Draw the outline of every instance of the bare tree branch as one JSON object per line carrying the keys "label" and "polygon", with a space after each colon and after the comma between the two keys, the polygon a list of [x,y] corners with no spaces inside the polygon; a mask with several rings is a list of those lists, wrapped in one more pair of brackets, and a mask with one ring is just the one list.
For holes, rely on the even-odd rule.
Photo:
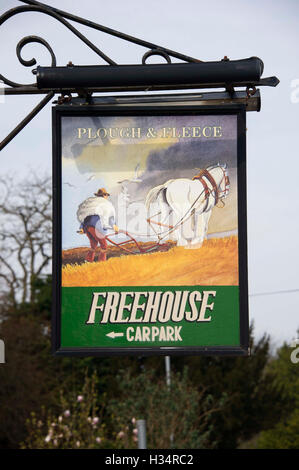
{"label": "bare tree branch", "polygon": [[0,272],[0,281],[3,288],[9,295],[13,303],[18,302],[34,301],[35,294],[32,281],[46,273],[51,260],[51,245],[52,231],[51,212],[52,199],[51,178],[47,176],[38,176],[33,174],[28,178],[16,184],[12,176],[0,176]]}

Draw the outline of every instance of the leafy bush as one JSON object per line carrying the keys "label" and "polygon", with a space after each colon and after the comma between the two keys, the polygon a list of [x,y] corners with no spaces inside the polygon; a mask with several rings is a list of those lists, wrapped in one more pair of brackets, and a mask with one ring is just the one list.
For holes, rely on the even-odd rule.
{"label": "leafy bush", "polygon": [[118,377],[120,391],[119,398],[110,401],[108,408],[110,410],[112,423],[116,426],[116,432],[120,447],[127,448],[136,447],[137,437],[136,420],[145,418],[147,430],[147,448],[196,448],[213,447],[213,442],[210,442],[209,437],[211,431],[210,420],[213,413],[223,407],[225,400],[224,396],[217,402],[206,391],[193,386],[188,379],[187,368],[181,374],[177,373],[172,375],[170,388],[162,379],[157,380],[152,370],[145,370],[136,376],[132,376],[130,372],[121,372]]}
{"label": "leafy bush", "polygon": [[269,429],[261,433],[258,440],[258,448],[263,449],[299,449],[299,385],[298,364],[294,364],[290,359],[291,350],[288,344],[284,344],[277,352],[276,358],[272,360],[269,366],[270,373],[272,373],[275,384],[280,388],[282,397],[282,412],[280,417],[279,415],[275,425]]}
{"label": "leafy bush", "polygon": [[62,393],[60,405],[61,411],[59,415],[53,413],[51,409],[47,414],[44,409],[44,419],[38,419],[34,413],[28,423],[28,437],[22,446],[23,448],[46,449],[74,449],[78,448],[91,449],[104,447],[108,445],[105,438],[105,427],[99,414],[96,402],[96,377],[94,374],[91,378],[86,377],[82,392],[80,395],[70,397],[64,397]]}
{"label": "leafy bush", "polygon": [[258,443],[258,449],[299,449],[299,409],[296,409],[290,416],[286,421],[278,423],[273,429],[266,431],[262,432],[259,438]]}

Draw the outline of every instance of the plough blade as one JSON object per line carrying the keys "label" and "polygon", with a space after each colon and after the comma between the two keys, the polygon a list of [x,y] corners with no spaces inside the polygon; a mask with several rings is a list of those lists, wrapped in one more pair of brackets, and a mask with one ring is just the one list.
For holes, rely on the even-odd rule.
{"label": "plough blade", "polygon": [[[107,241],[113,245],[118,247],[124,251],[130,254],[145,254],[150,252],[160,247],[162,248],[162,251],[164,251],[162,247],[166,244],[161,244],[158,242],[154,243],[151,245],[146,247],[142,247],[138,242],[132,235],[125,231],[121,230],[118,231],[120,232],[114,232],[116,233],[110,235],[106,235],[105,238]],[[121,233],[127,236],[128,238],[127,240],[119,242],[113,240],[110,238],[117,235]],[[130,244],[134,244],[134,248],[129,248],[125,246]]]}

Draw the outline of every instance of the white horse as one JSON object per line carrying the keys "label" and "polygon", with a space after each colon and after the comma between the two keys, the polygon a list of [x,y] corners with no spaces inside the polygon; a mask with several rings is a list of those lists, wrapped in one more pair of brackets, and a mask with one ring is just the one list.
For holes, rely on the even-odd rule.
{"label": "white horse", "polygon": [[216,204],[224,199],[228,196],[230,185],[227,168],[227,164],[221,166],[218,162],[218,165],[211,166],[194,176],[192,180],[185,178],[172,179],[150,190],[146,198],[146,206],[149,213],[149,220],[158,235],[163,238],[163,233],[170,238],[177,241],[177,246],[183,246],[190,248],[199,248],[207,235],[208,226],[212,210]]}

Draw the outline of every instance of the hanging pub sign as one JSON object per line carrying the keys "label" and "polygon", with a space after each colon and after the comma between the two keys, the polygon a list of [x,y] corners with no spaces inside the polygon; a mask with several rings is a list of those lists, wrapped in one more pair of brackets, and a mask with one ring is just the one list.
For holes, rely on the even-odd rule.
{"label": "hanging pub sign", "polygon": [[213,354],[248,355],[248,315],[246,229],[246,182],[245,109],[242,105],[200,106],[185,103],[181,105],[94,105],[84,106],[62,105],[53,109],[54,125],[54,291],[53,349],[56,354],[74,355],[155,354]]}

